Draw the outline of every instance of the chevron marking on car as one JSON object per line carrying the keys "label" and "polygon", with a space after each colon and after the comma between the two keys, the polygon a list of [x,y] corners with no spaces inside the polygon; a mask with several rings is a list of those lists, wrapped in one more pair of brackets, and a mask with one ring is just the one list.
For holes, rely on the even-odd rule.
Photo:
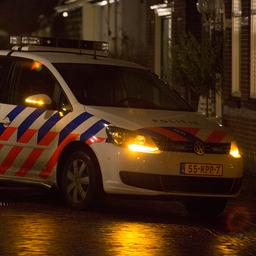
{"label": "chevron marking on car", "polygon": [[[14,133],[17,129],[18,128],[9,127],[7,128],[6,128],[2,134],[0,136],[0,141],[8,141],[9,139]],[[0,144],[0,151],[4,146],[4,144]]]}
{"label": "chevron marking on car", "polygon": [[[59,121],[63,118],[61,117],[60,116],[58,112],[57,112],[49,118],[39,130],[38,135],[38,144],[41,145],[45,146],[49,146],[52,141],[56,138],[57,134],[56,132],[50,132],[50,128],[51,130],[57,123]],[[34,149],[29,155],[28,157],[21,167],[16,173],[15,175],[18,176],[25,176],[34,165],[44,150],[45,149]],[[70,122],[64,129],[69,129],[66,131],[71,131],[75,129],[79,125],[93,115],[87,113],[83,113],[83,114],[79,116],[75,119],[72,121],[75,123]],[[64,137],[67,133],[63,135],[62,135],[64,139]]]}
{"label": "chevron marking on car", "polygon": [[26,109],[26,107],[24,106],[17,106],[12,110],[11,110],[9,114],[6,116],[11,120],[9,121],[13,121],[22,111]]}
{"label": "chevron marking on car", "polygon": [[220,131],[216,130],[212,132],[206,140],[206,142],[212,143],[216,143],[220,142],[226,137],[227,133],[224,131]]}
{"label": "chevron marking on car", "polygon": [[[184,142],[191,141],[193,142],[198,141],[202,141],[197,137],[195,136],[198,132],[200,130],[199,128],[183,127],[179,128],[175,127],[150,127],[152,128],[142,129],[142,131],[143,131],[150,135],[150,133],[155,137],[159,137],[160,139],[164,137],[165,138],[171,139],[173,141],[177,141]],[[163,135],[161,136],[158,135]]]}
{"label": "chevron marking on car", "polygon": [[170,130],[164,128],[158,127],[152,127],[154,128],[150,128],[148,129],[154,132],[158,133],[169,139],[176,141],[187,141],[187,139],[180,135]]}
{"label": "chevron marking on car", "polygon": [[[10,120],[11,123],[12,121],[26,108],[22,106],[18,106],[16,107],[12,110],[10,111],[6,117],[7,118]],[[2,135],[5,131],[10,129],[11,128],[7,128],[2,124],[0,124],[0,135]]]}
{"label": "chevron marking on car", "polygon": [[16,127],[10,127],[6,128],[0,136],[0,141],[5,141],[9,140],[9,139],[14,133],[17,129]]}
{"label": "chevron marking on car", "polygon": [[[56,113],[51,116],[42,126],[38,131],[38,135],[37,140],[38,145],[47,146],[49,146],[51,143],[56,137],[58,133],[56,132],[52,132],[50,131],[54,126],[56,123],[62,119],[62,118],[57,111]],[[34,165],[43,152],[44,150],[45,149],[41,149],[37,148],[37,149],[32,150],[28,157],[25,161],[21,167],[15,174],[17,176],[25,176]]]}
{"label": "chevron marking on car", "polygon": [[43,149],[34,149],[29,155],[28,157],[21,167],[15,174],[15,176],[25,176],[34,165],[35,163],[38,159],[42,153],[43,151]]}
{"label": "chevron marking on car", "polygon": [[[29,128],[39,117],[45,110],[43,109],[37,109],[31,113],[21,124],[18,128],[17,137],[17,142],[19,143],[23,143],[25,144],[29,142],[31,138],[35,135],[37,131],[34,129],[29,129]],[[4,174],[11,166],[22,150],[24,148],[21,146],[13,146],[3,161],[0,166],[0,174]]]}
{"label": "chevron marking on car", "polygon": [[86,143],[86,144],[91,145],[95,143],[99,143],[104,141],[107,139],[105,138],[99,137],[93,136],[87,140]]}
{"label": "chevron marking on car", "polygon": [[[40,172],[39,176],[42,178],[48,178],[56,164],[62,151],[65,147],[66,145],[75,140],[79,137],[79,134],[71,133],[69,133],[61,142],[46,165],[46,167]],[[80,140],[82,141],[86,141],[90,138],[96,134],[105,127],[105,125],[109,124],[110,123],[102,119],[98,121],[87,130],[80,136]],[[83,122],[93,115],[87,113],[83,113],[88,114],[82,117]],[[75,123],[77,124],[72,126],[67,125],[72,128],[73,128],[73,131],[77,126],[78,128],[78,123],[81,124],[81,120],[77,119],[79,122]],[[81,114],[79,117],[81,118]]]}
{"label": "chevron marking on car", "polygon": [[[11,166],[15,160],[22,150],[24,148],[21,146],[16,146],[12,147],[10,151],[9,151],[7,155],[1,164],[0,169],[0,174],[4,174]],[[33,137],[36,132],[36,130],[28,130],[21,138],[18,142],[23,143],[28,143],[31,138]]]}
{"label": "chevron marking on car", "polygon": [[[8,141],[10,138],[14,133],[17,129],[16,127],[7,127],[6,129],[2,123],[0,126],[0,141]],[[18,106],[9,112],[9,114],[5,117],[8,118],[9,118],[10,122],[11,122],[26,108],[22,106]],[[2,143],[0,146],[0,149],[2,149],[4,145]]]}
{"label": "chevron marking on car", "polygon": [[[202,142],[202,140],[195,136],[196,135],[191,133],[191,132],[195,132],[197,128],[195,128],[195,130],[191,128],[185,128],[169,127],[164,128],[174,132],[183,137],[188,141],[195,142]],[[190,130],[187,130],[188,129]],[[198,130],[199,132],[199,129]]]}
{"label": "chevron marking on car", "polygon": [[62,118],[59,113],[60,112],[57,112],[51,116],[42,126],[39,130],[38,132],[38,136],[37,141],[39,144],[40,142],[45,135],[57,124],[57,122],[61,120]]}
{"label": "chevron marking on car", "polygon": [[22,122],[18,128],[17,137],[18,142],[22,136],[23,137],[26,132],[31,125],[45,112],[45,109],[36,109]]}
{"label": "chevron marking on car", "polygon": [[67,145],[71,142],[77,139],[80,136],[77,134],[72,133],[68,135],[67,135],[58,146],[58,147],[55,151],[50,159],[47,163],[45,167],[39,174],[40,177],[45,179],[48,178],[56,164],[60,155],[62,151],[65,147]]}
{"label": "chevron marking on car", "polygon": [[[36,148],[38,149],[33,149],[21,167],[15,174],[15,176],[24,176],[29,172],[36,162],[41,155],[43,153],[44,149],[42,149]],[[56,132],[49,132],[37,143],[40,145],[45,146],[49,146],[51,143],[56,137],[58,133]]]}
{"label": "chevron marking on car", "polygon": [[65,126],[60,133],[59,137],[59,141],[58,144],[62,144],[60,143],[70,134],[80,125],[85,121],[89,119],[89,118],[93,116],[92,114],[85,112],[78,116]]}
{"label": "chevron marking on car", "polygon": [[[0,141],[8,141],[10,138],[14,133],[17,129],[16,127],[4,127],[4,125],[2,124],[0,124]],[[26,108],[23,106],[18,106],[9,112],[9,114],[5,117],[8,118],[11,122]],[[2,143],[0,146],[0,149],[2,149],[4,145]]]}
{"label": "chevron marking on car", "polygon": [[80,139],[82,141],[87,143],[88,141],[88,144],[90,144],[90,140],[89,142],[88,140],[94,136],[101,130],[109,124],[109,122],[103,119],[102,119],[98,121],[83,133],[81,134]]}

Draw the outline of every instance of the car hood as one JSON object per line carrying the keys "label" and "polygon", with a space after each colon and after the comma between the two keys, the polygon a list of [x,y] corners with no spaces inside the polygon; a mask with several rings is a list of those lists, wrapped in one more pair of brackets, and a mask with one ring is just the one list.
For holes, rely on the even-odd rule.
{"label": "car hood", "polygon": [[99,118],[106,120],[110,125],[131,130],[137,130],[145,132],[152,135],[156,134],[160,134],[161,136],[170,137],[174,140],[182,141],[187,140],[199,140],[214,143],[231,141],[231,138],[227,130],[222,127],[214,120],[210,120],[201,114],[194,112],[168,111],[169,110],[149,110],[143,109],[123,108],[86,106],[86,111]]}

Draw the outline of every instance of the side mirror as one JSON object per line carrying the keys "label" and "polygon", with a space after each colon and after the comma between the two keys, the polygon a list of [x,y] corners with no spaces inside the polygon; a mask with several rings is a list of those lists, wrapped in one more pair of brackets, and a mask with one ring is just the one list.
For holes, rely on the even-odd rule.
{"label": "side mirror", "polygon": [[52,104],[52,100],[51,99],[48,95],[44,94],[38,94],[30,96],[25,99],[25,103],[32,106],[37,107],[41,107],[48,106]]}

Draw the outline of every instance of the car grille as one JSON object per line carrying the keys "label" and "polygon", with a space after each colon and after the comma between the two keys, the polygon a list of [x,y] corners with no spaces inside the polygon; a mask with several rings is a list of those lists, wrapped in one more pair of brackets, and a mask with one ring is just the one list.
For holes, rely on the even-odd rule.
{"label": "car grille", "polygon": [[[194,153],[194,143],[188,142],[182,142],[160,141],[156,141],[157,146],[158,146],[161,151],[166,151],[183,152]],[[230,149],[230,143],[203,143],[203,144],[205,148],[205,154],[228,154]]]}
{"label": "car grille", "polygon": [[140,188],[148,189],[158,191],[168,192],[185,193],[199,193],[229,195],[235,194],[239,192],[241,185],[241,178],[236,179],[228,178],[219,178],[199,177],[177,176],[164,175],[150,174],[137,173],[133,172],[121,171],[119,176],[124,184]]}

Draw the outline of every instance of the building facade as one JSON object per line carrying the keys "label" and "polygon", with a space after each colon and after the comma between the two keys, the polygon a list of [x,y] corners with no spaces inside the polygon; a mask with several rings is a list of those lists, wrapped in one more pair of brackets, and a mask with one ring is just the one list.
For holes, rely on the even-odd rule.
{"label": "building facade", "polygon": [[256,163],[256,48],[256,0],[65,0],[59,1],[54,18],[55,22],[51,30],[51,34],[60,37],[66,37],[93,40],[101,40],[110,42],[111,55],[137,62],[149,68],[165,80],[169,82],[169,67],[170,49],[172,45],[183,32],[190,32],[198,39],[202,38],[202,31],[205,26],[203,19],[197,4],[201,2],[204,8],[208,3],[212,9],[219,8],[222,16],[221,29],[224,35],[222,39],[223,43],[222,68],[222,95],[217,97],[217,113],[222,116],[224,125],[231,129],[243,150],[246,165],[246,169],[253,171]]}
{"label": "building facade", "polygon": [[240,144],[243,150],[245,161],[245,165],[246,169],[252,172],[255,171],[256,155],[256,70],[256,0],[225,0],[225,33],[223,59],[223,74],[224,78],[223,85],[223,116],[224,124],[232,129],[237,140]]}
{"label": "building facade", "polygon": [[154,55],[154,13],[150,10],[150,6],[155,0],[111,0],[107,1],[97,0],[67,0],[62,2],[55,8],[56,12],[55,21],[58,27],[62,27],[63,31],[61,32],[62,36],[70,38],[105,41],[109,42],[111,55],[114,57],[118,57],[139,63],[153,69],[154,63],[153,57]]}
{"label": "building facade", "polygon": [[185,31],[189,31],[200,39],[201,33],[200,16],[196,9],[196,0],[111,0],[62,0],[56,8],[55,25],[58,29],[53,30],[52,35],[91,40],[100,40],[109,42],[112,55],[121,58],[134,61],[148,67],[168,82],[169,68],[170,48],[173,40]]}

